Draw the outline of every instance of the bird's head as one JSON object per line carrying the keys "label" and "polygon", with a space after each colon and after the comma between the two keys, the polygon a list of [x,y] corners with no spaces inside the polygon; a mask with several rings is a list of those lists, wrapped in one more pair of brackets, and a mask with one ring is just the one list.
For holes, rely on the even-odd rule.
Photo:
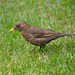
{"label": "bird's head", "polygon": [[14,30],[17,30],[22,31],[24,28],[24,26],[26,22],[22,21],[17,21],[19,22],[16,22],[14,26],[10,31],[10,32]]}

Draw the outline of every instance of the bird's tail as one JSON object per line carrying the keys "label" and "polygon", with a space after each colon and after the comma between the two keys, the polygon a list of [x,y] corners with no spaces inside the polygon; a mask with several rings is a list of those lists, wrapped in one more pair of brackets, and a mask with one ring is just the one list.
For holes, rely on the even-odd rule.
{"label": "bird's tail", "polygon": [[61,33],[62,36],[75,36],[75,34],[73,33]]}
{"label": "bird's tail", "polygon": [[58,38],[66,36],[75,36],[75,33],[57,33],[53,35],[48,39],[51,41]]}

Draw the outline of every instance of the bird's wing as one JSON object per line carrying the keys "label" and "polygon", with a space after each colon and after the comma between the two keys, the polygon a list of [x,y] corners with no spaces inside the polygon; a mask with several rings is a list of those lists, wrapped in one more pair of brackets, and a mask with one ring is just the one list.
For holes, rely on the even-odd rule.
{"label": "bird's wing", "polygon": [[51,36],[57,33],[53,31],[52,30],[39,27],[35,27],[37,26],[31,28],[33,29],[30,29],[30,33],[36,38],[46,38]]}

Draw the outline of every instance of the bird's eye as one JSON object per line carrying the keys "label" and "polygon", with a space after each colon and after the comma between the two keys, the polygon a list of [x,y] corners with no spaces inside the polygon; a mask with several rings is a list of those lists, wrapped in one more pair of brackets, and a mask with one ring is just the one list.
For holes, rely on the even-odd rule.
{"label": "bird's eye", "polygon": [[19,27],[18,25],[17,28]]}

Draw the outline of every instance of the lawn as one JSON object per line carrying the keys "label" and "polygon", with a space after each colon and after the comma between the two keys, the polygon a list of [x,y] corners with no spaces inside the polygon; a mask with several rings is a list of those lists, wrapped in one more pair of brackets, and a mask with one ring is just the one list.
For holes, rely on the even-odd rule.
{"label": "lawn", "polygon": [[50,29],[58,32],[67,33],[75,33],[75,1],[73,0],[0,0],[0,75],[74,75],[75,73],[75,36],[67,37],[63,37],[55,40],[46,45],[46,46],[43,50],[39,51],[39,47],[33,46],[35,45],[30,44],[21,36],[20,32],[16,30],[12,32],[10,32],[10,30],[14,25],[17,21],[25,21],[29,24],[39,26],[41,27]]}

